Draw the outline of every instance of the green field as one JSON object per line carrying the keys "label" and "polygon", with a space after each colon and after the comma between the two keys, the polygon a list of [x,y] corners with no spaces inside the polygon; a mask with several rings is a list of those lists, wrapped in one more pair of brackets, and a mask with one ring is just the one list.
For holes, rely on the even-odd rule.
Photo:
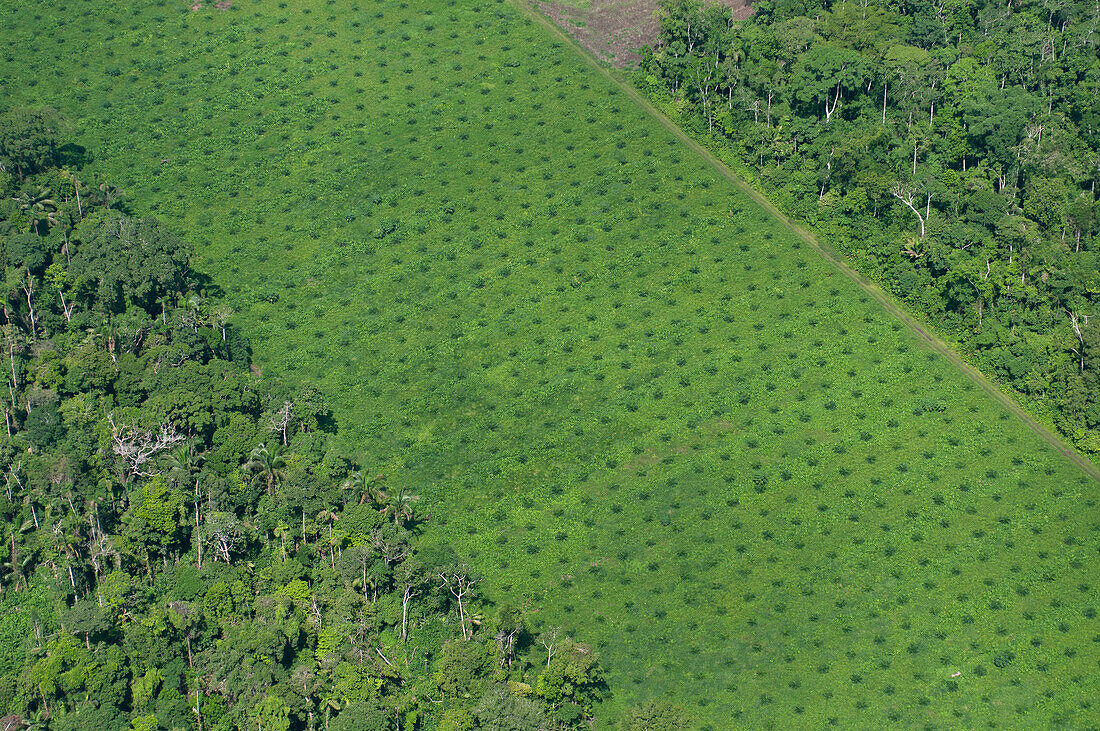
{"label": "green field", "polygon": [[1096,484],[718,174],[577,56],[505,2],[238,2],[229,9],[190,10],[186,2],[3,1],[0,95],[9,102],[55,106],[73,121],[76,139],[98,154],[90,168],[123,185],[137,214],[158,216],[200,248],[199,263],[227,293],[265,371],[325,389],[340,421],[342,446],[430,503],[436,526],[480,566],[492,599],[534,599],[544,624],[559,624],[599,647],[613,692],[606,713],[649,697],[670,696],[710,727],[1087,727],[1097,725],[1100,543]]}

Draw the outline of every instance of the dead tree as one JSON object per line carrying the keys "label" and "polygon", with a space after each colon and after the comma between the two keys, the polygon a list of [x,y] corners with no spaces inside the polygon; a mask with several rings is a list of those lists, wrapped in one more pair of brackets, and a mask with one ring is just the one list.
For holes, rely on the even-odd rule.
{"label": "dead tree", "polygon": [[402,563],[400,584],[402,588],[402,612],[401,635],[402,641],[407,641],[407,631],[408,609],[413,599],[421,595],[426,579],[418,563],[412,559]]}
{"label": "dead tree", "polygon": [[551,628],[542,634],[539,638],[539,644],[543,646],[547,651],[547,667],[549,667],[557,645],[561,631],[560,628]]}
{"label": "dead tree", "polygon": [[437,574],[442,581],[440,588],[446,587],[456,601],[458,610],[463,638],[469,640],[472,635],[472,629],[468,628],[468,615],[467,608],[470,595],[474,592],[478,579],[473,577],[467,565],[455,566]]}
{"label": "dead tree", "polygon": [[163,423],[157,431],[142,429],[133,424],[117,425],[112,414],[107,417],[111,430],[112,451],[120,458],[124,467],[124,483],[128,483],[133,476],[151,477],[154,473],[146,470],[146,466],[155,455],[184,440],[184,435],[179,433],[170,422]]}
{"label": "dead tree", "polygon": [[294,404],[290,401],[285,401],[282,407],[272,416],[270,424],[270,431],[280,433],[283,446],[288,446],[288,439],[287,432],[292,419]]}
{"label": "dead tree", "polygon": [[516,646],[517,638],[522,629],[518,624],[509,629],[499,629],[495,637],[500,654],[499,662],[502,669],[506,665],[510,668],[513,664],[516,658],[515,650]]}
{"label": "dead tree", "polygon": [[920,227],[920,237],[924,239],[926,232],[926,225],[930,212],[930,206],[931,194],[928,194],[926,200],[926,209],[923,215],[915,205],[916,197],[912,192],[905,188],[900,184],[896,184],[891,191],[892,195],[903,203],[917,216]]}
{"label": "dead tree", "polygon": [[227,564],[231,563],[231,554],[245,539],[244,530],[236,516],[230,513],[215,511],[207,515],[206,524],[207,536],[215,548],[215,562],[219,557]]}
{"label": "dead tree", "polygon": [[1069,315],[1071,326],[1079,342],[1080,349],[1074,348],[1069,348],[1078,356],[1080,373],[1084,373],[1084,364],[1085,342],[1083,328],[1088,326],[1089,319],[1089,315],[1081,315],[1071,310],[1067,310],[1067,314]]}

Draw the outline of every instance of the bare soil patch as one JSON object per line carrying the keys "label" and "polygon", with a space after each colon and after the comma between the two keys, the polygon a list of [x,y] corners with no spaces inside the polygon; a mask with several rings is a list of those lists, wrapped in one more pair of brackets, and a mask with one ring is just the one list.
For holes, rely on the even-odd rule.
{"label": "bare soil patch", "polygon": [[[632,66],[640,60],[636,49],[656,43],[658,31],[656,16],[658,0],[590,0],[588,7],[578,7],[565,2],[555,2],[551,0],[536,0],[538,9],[550,18],[599,59],[620,67]],[[720,3],[731,8],[736,19],[746,19],[752,12],[749,0],[719,0]]]}
{"label": "bare soil patch", "polygon": [[[219,0],[213,4],[213,7],[220,10],[226,10],[233,6],[232,0]],[[192,0],[192,1],[189,7],[192,12],[196,12],[202,10],[204,7],[201,0]],[[162,163],[167,161],[162,159]]]}

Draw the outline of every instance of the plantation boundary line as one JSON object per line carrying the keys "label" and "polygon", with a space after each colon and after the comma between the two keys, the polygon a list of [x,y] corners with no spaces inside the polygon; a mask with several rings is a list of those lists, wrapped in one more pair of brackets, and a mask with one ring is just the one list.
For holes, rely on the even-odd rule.
{"label": "plantation boundary line", "polygon": [[894,301],[885,291],[855,270],[843,257],[826,245],[822,244],[810,230],[792,220],[712,153],[686,133],[632,86],[613,74],[563,30],[524,0],[507,0],[526,17],[547,30],[550,34],[580,55],[586,63],[621,90],[629,98],[742,192],[767,211],[837,269],[843,273],[890,313],[914,332],[934,350],[946,358],[973,381],[1031,428],[1039,437],[1079,467],[1095,481],[1100,482],[1100,468],[1077,452],[1033,417],[1014,399],[1003,392],[945,341],[927,329]]}

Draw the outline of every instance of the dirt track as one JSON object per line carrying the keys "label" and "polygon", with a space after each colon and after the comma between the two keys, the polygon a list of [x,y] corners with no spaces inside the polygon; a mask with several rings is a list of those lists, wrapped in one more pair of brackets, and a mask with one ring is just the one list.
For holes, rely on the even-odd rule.
{"label": "dirt track", "polygon": [[786,227],[848,277],[937,352],[944,356],[974,382],[1027,424],[1039,437],[1078,466],[1096,481],[1100,482],[1100,468],[1079,454],[1025,411],[1014,399],[1004,393],[944,341],[924,327],[875,284],[865,278],[849,265],[845,259],[829,247],[821,243],[814,234],[782,213],[777,207],[738,176],[720,160],[684,132],[646,99],[637,90],[600,64],[591,52],[539,11],[522,0],[510,0],[522,13],[580,54],[588,64],[613,83],[636,104],[713,167],[717,172],[779,220]]}

